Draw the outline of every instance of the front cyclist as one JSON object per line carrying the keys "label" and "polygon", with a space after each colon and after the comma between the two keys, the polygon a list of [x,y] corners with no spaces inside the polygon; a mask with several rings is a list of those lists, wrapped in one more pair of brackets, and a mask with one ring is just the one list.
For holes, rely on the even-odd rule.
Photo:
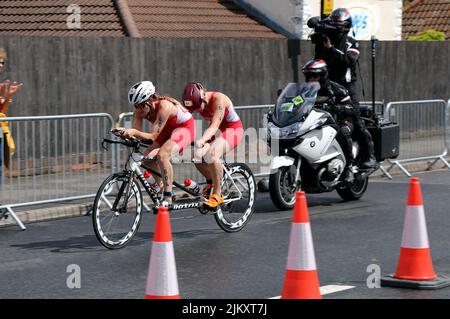
{"label": "front cyclist", "polygon": [[[129,103],[134,106],[134,115],[133,128],[129,129],[120,128],[124,137],[134,137],[139,139],[150,140],[155,142],[145,150],[144,155],[157,158],[164,186],[164,194],[163,205],[171,204],[173,195],[172,187],[173,177],[173,169],[170,160],[174,154],[181,152],[195,140],[195,124],[191,113],[182,106],[180,102],[168,96],[161,96],[156,93],[154,84],[149,81],[142,81],[132,86],[129,91],[128,96]],[[151,132],[145,132],[141,131],[144,118],[152,123]],[[159,169],[153,163],[153,168]]]}
{"label": "front cyclist", "polygon": [[[205,204],[212,208],[216,207],[222,203],[223,199],[221,195],[221,180],[223,176],[223,169],[220,160],[222,156],[232,150],[241,142],[243,135],[243,126],[241,121],[234,109],[232,102],[225,94],[218,92],[208,92],[202,84],[197,82],[190,82],[185,87],[182,100],[185,107],[191,112],[199,112],[201,116],[209,122],[209,126],[205,131],[200,139],[197,140],[195,158],[205,158],[207,163],[195,163],[197,168],[207,180],[207,184],[205,188],[204,195],[208,196],[212,186],[213,192],[209,197]],[[216,133],[220,133],[217,138]]]}

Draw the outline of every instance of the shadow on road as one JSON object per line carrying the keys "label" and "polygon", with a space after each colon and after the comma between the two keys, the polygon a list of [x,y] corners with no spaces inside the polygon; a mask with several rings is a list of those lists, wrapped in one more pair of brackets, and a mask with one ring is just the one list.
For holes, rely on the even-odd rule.
{"label": "shadow on road", "polygon": [[65,239],[61,240],[45,241],[22,244],[11,245],[11,247],[26,249],[41,249],[48,250],[55,253],[79,253],[81,249],[82,251],[90,250],[94,250],[98,249],[102,247],[95,235],[86,235],[78,237],[72,237]]}
{"label": "shadow on road", "polygon": [[[53,253],[79,253],[80,251],[84,251],[107,250],[107,249],[103,247],[97,239],[95,235],[85,235],[83,236],[75,237],[59,240],[53,240],[11,245],[11,247],[29,250],[47,250]],[[188,239],[203,236],[217,235],[223,233],[223,231],[219,229],[201,229],[203,230],[175,231],[172,234],[174,238],[179,238]],[[141,246],[147,243],[151,243],[155,232],[138,232],[128,245],[122,248],[137,246]]]}
{"label": "shadow on road", "polygon": [[[316,206],[332,206],[336,204],[344,203],[345,201],[338,197],[329,197],[325,194],[317,195],[311,195],[307,194],[307,199],[308,207],[312,208]],[[258,193],[258,196],[256,206],[255,213],[259,214],[262,213],[273,213],[279,210],[273,203],[268,193]]]}

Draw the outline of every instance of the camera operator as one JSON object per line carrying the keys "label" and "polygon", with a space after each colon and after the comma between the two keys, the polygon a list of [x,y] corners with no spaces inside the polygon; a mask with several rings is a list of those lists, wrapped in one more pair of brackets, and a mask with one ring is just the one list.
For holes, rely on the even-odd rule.
{"label": "camera operator", "polygon": [[338,8],[333,11],[330,16],[325,19],[320,21],[317,17],[311,18],[308,22],[309,28],[314,28],[315,32],[310,38],[315,45],[315,59],[320,59],[325,61],[328,66],[329,76],[330,80],[342,85],[347,89],[352,101],[354,112],[353,120],[355,137],[360,141],[363,164],[361,168],[372,169],[378,168],[378,164],[375,159],[374,155],[374,146],[371,135],[367,130],[360,114],[359,101],[356,84],[356,64],[359,57],[359,45],[357,41],[349,36],[348,33],[352,26],[352,19],[348,10],[344,8]]}

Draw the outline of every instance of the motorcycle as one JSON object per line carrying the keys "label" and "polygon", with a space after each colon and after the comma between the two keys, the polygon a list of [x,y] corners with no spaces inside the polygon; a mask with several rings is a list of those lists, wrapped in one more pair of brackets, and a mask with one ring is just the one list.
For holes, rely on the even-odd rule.
{"label": "motorcycle", "polygon": [[[307,193],[319,193],[337,191],[341,198],[347,201],[360,199],[366,191],[369,177],[375,170],[363,170],[354,165],[347,165],[347,160],[341,146],[336,138],[339,128],[334,118],[329,112],[315,107],[317,94],[321,86],[316,81],[307,83],[290,83],[281,92],[272,111],[266,114],[264,118],[264,125],[267,131],[267,142],[273,153],[274,148],[279,151],[277,156],[273,157],[270,165],[269,190],[272,201],[279,209],[284,210],[292,209],[295,203],[296,192],[301,189]],[[353,141],[352,154],[353,158],[358,158],[359,150],[358,142]]]}

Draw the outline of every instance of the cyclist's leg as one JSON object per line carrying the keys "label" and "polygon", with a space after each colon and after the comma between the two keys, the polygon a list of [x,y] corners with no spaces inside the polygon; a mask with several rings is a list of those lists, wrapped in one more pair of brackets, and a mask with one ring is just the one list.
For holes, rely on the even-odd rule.
{"label": "cyclist's leg", "polygon": [[205,163],[195,163],[195,166],[202,175],[208,180],[210,180],[212,177],[209,167],[209,165]]}
{"label": "cyclist's leg", "polygon": [[201,195],[205,198],[209,198],[211,191],[213,187],[212,177],[212,173],[210,167],[210,165],[206,163],[196,163],[194,164],[198,171],[205,177],[206,183],[202,189]]}
{"label": "cyclist's leg", "polygon": [[221,136],[212,143],[208,152],[208,155],[211,167],[213,182],[213,194],[209,201],[208,205],[215,207],[215,202],[221,203],[223,200],[221,196],[221,180],[223,176],[223,168],[220,159],[223,155],[234,149],[241,141],[243,137],[243,129],[241,121],[236,122],[228,124],[231,125],[225,129],[221,129]]}
{"label": "cyclist's leg", "polygon": [[204,157],[207,153],[209,149],[210,145],[208,142],[203,148],[195,150],[194,158],[197,160],[201,160],[203,162],[199,163],[195,162],[195,166],[198,170],[205,178],[208,182],[212,180],[212,174],[210,169],[210,165],[207,164],[209,163],[204,163],[203,160]]}
{"label": "cyclist's leg", "polygon": [[213,194],[218,195],[216,196],[221,196],[221,180],[223,176],[223,169],[222,164],[220,160],[222,156],[231,150],[231,147],[227,141],[221,136],[221,137],[215,139],[210,146],[207,156],[208,166],[211,176],[213,187]]}
{"label": "cyclist's leg", "polygon": [[198,161],[202,161],[202,162],[201,163],[197,163],[197,162],[194,164],[198,171],[204,176],[206,180],[206,184],[202,192],[204,197],[209,197],[211,188],[212,188],[212,174],[210,165],[207,163],[203,162],[203,160],[207,160],[206,159],[205,157],[208,152],[210,147],[210,142],[214,140],[214,137],[204,145],[204,147],[195,150],[194,154],[194,158]]}
{"label": "cyclist's leg", "polygon": [[193,120],[188,122],[183,126],[175,129],[171,134],[170,138],[162,145],[157,155],[158,161],[162,174],[164,186],[164,191],[167,192],[164,196],[168,203],[172,203],[172,196],[168,195],[166,196],[167,193],[172,193],[173,187],[173,169],[172,165],[170,161],[173,155],[177,153],[182,153],[184,149],[190,145],[194,141],[195,135],[195,125]]}
{"label": "cyclist's leg", "polygon": [[[158,153],[161,146],[158,142],[155,141],[155,142],[146,149],[145,149],[143,153],[145,157],[152,158],[156,158],[157,154]],[[154,170],[160,173],[159,167],[157,163],[155,161],[151,160],[144,160],[144,163],[149,166]],[[154,177],[157,182],[160,186],[162,189],[163,187],[162,179],[158,176],[154,175]]]}
{"label": "cyclist's leg", "polygon": [[172,185],[173,181],[173,169],[172,165],[170,161],[174,153],[178,153],[180,149],[177,143],[169,139],[161,147],[157,155],[158,163],[163,181],[164,187],[164,199],[170,204],[172,201],[172,196],[166,193],[172,193],[173,187]]}

